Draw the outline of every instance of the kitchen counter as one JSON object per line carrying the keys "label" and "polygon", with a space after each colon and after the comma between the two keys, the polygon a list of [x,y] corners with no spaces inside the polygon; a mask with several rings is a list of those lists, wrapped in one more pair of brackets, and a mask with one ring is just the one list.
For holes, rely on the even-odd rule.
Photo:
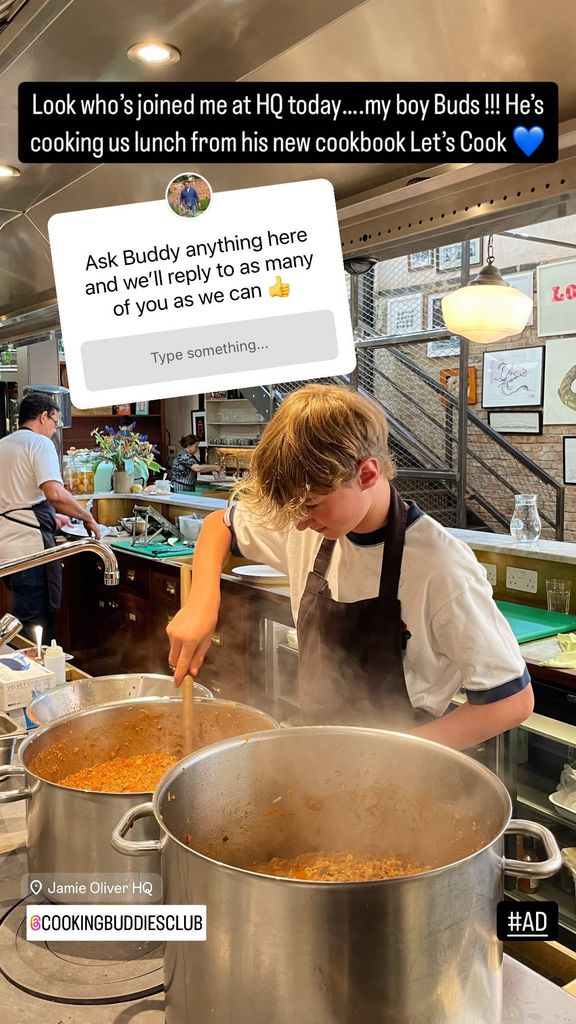
{"label": "kitchen counter", "polygon": [[174,494],[170,492],[163,494],[152,494],[144,492],[135,493],[131,492],[120,493],[112,492],[100,492],[89,494],[74,494],[75,498],[80,501],[87,501],[91,498],[95,501],[104,500],[127,499],[133,500],[135,504],[159,504],[183,506],[194,508],[202,508],[212,510],[227,507],[228,503],[227,499],[198,493],[186,493]]}
{"label": "kitchen counter", "polygon": [[518,543],[512,536],[505,534],[492,534],[481,531],[449,528],[448,532],[475,550],[535,559],[545,561],[560,562],[576,564],[576,543],[555,541],[543,539],[531,544]]}

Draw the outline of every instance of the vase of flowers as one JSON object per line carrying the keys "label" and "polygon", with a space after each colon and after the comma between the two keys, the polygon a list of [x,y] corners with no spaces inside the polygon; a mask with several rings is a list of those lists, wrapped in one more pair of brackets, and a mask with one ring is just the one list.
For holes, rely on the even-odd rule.
{"label": "vase of flowers", "polygon": [[155,458],[159,450],[149,441],[146,435],[135,432],[135,422],[127,426],[123,426],[116,430],[112,427],[106,425],[103,432],[97,428],[91,432],[101,456],[101,461],[106,461],[115,465],[112,477],[113,488],[116,493],[129,493],[134,483],[134,475],[137,465],[144,463],[151,471],[160,471],[162,468]]}

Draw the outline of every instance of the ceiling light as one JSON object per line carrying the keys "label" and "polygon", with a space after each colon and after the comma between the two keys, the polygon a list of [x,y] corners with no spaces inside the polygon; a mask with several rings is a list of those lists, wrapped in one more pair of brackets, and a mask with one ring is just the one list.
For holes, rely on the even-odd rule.
{"label": "ceiling light", "polygon": [[21,173],[19,169],[13,166],[4,163],[0,163],[0,178],[7,178],[18,177]]}
{"label": "ceiling light", "polygon": [[127,53],[128,58],[134,61],[158,65],[164,65],[177,63],[181,58],[181,54],[179,50],[170,44],[151,41],[135,44],[130,47]]}
{"label": "ceiling light", "polygon": [[369,256],[364,257],[349,257],[343,259],[345,270],[351,275],[361,275],[370,271],[378,262],[376,258]]}
{"label": "ceiling light", "polygon": [[502,277],[499,270],[494,266],[493,236],[489,236],[487,263],[476,278],[467,285],[447,294],[442,300],[442,311],[447,330],[480,344],[489,344],[521,333],[527,324],[533,305],[532,300],[517,289],[510,286]]}

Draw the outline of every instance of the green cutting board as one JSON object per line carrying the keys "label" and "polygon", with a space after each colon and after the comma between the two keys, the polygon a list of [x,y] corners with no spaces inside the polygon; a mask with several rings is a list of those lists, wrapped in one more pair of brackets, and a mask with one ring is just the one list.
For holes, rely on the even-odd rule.
{"label": "green cutting board", "polygon": [[159,542],[148,544],[138,544],[134,546],[129,539],[115,539],[110,541],[112,548],[119,548],[129,553],[137,555],[144,555],[161,559],[171,558],[175,555],[190,555],[194,552],[192,548],[184,544],[168,545],[165,543]]}
{"label": "green cutting board", "polygon": [[509,623],[519,643],[540,639],[560,633],[576,630],[576,615],[566,615],[516,603],[500,601],[495,602]]}

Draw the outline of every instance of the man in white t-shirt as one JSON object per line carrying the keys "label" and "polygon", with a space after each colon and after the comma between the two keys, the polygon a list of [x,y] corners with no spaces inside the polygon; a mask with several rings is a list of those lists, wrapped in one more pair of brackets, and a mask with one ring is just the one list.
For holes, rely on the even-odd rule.
{"label": "man in white t-shirt", "polygon": [[[19,411],[19,429],[0,440],[0,565],[21,556],[34,554],[55,545],[54,533],[71,515],[83,521],[89,534],[98,539],[100,535],[98,524],[86,510],[63,486],[56,449],[52,440],[59,424],[59,409],[53,402],[41,393],[29,393],[22,401]],[[35,567],[4,578],[12,592],[12,611],[22,622],[28,635],[32,636],[31,627],[37,624],[49,629],[51,622],[51,612],[60,606],[61,570],[58,562]]]}
{"label": "man in white t-shirt", "polygon": [[[496,606],[484,571],[468,548],[411,503],[404,502],[392,484],[395,468],[388,446],[386,417],[376,404],[345,388],[310,384],[284,400],[254,453],[250,475],[239,491],[242,500],[230,511],[213,513],[206,520],[196,549],[190,598],[167,628],[177,683],[188,670],[195,676],[210,645],[219,611],[221,567],[231,551],[275,567],[288,574],[299,643],[299,690],[304,722],[376,726],[411,732],[462,750],[521,723],[534,707],[529,675],[510,627]],[[444,715],[452,699],[463,688],[468,702]]]}

